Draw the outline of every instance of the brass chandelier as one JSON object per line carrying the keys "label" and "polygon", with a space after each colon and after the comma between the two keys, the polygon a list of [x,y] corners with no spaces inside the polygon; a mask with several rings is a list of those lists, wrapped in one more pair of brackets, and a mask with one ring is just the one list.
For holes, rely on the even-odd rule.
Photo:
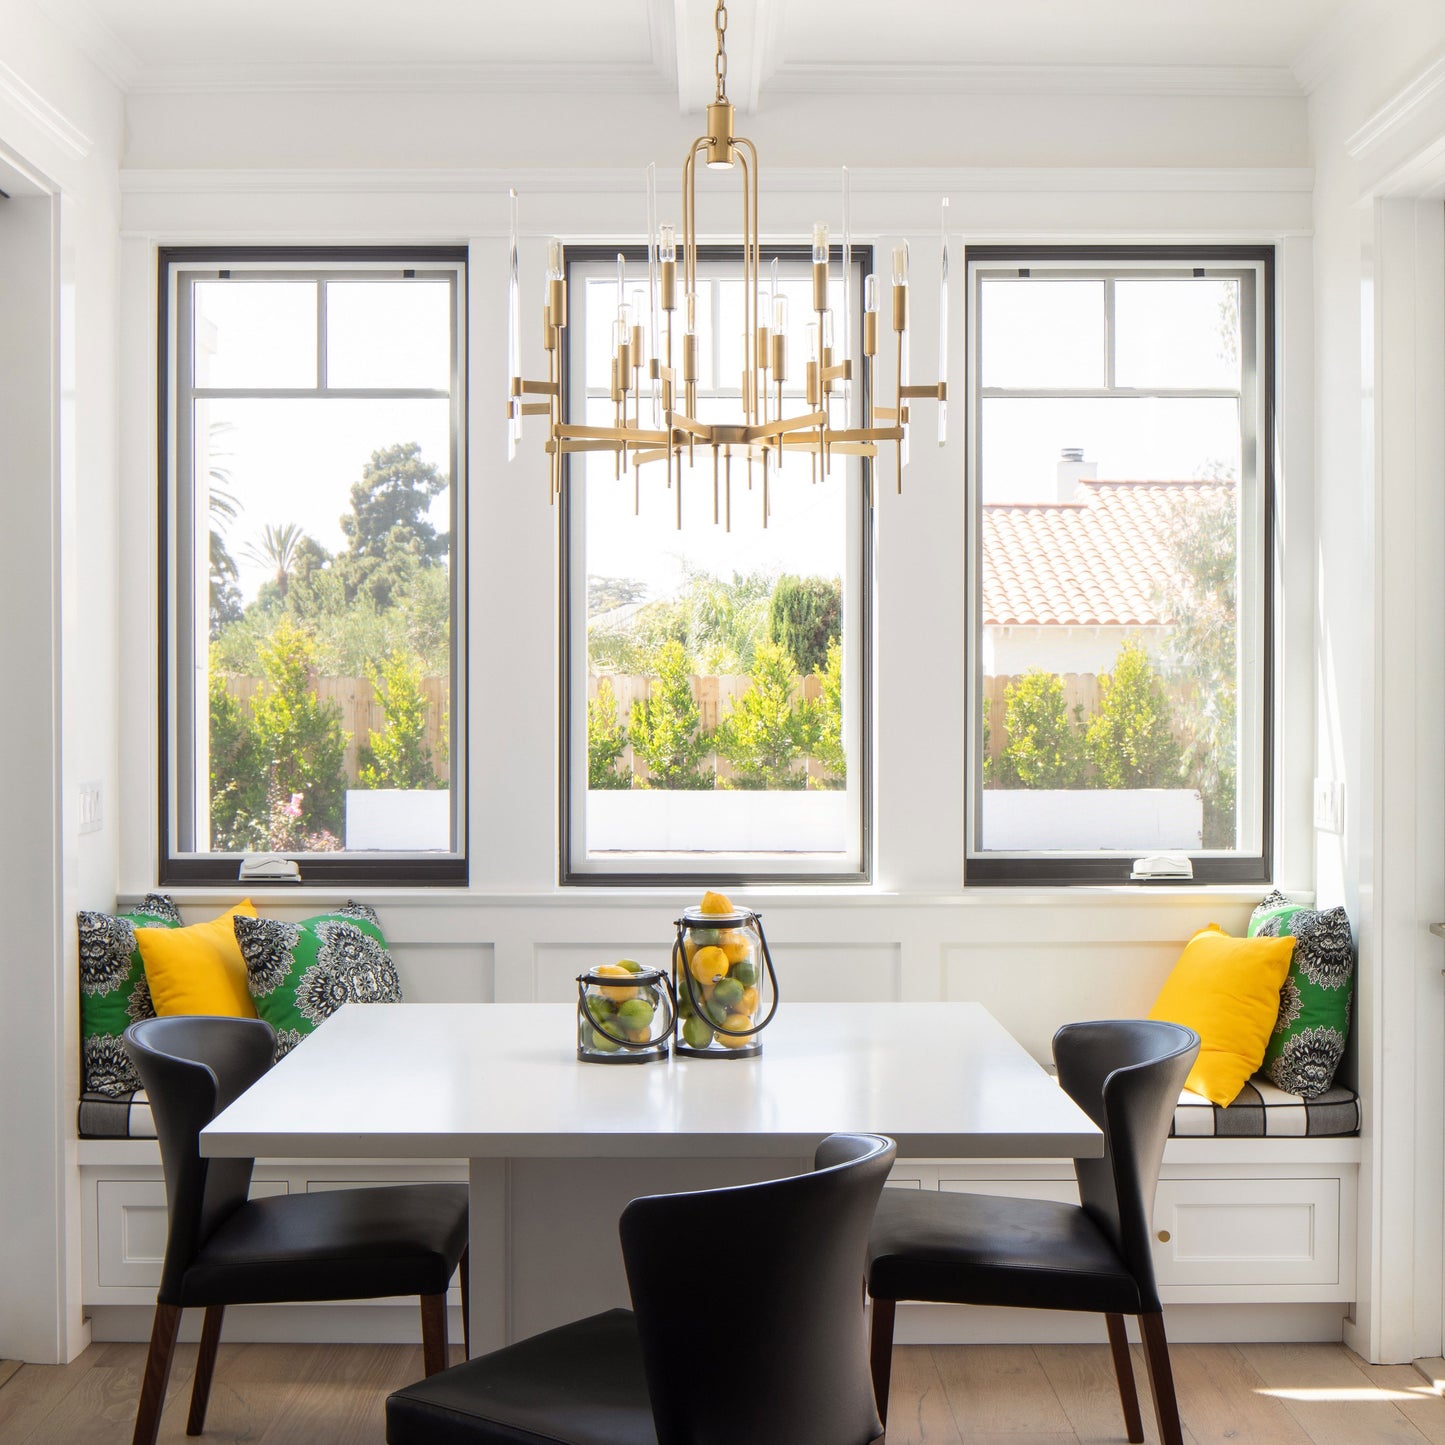
{"label": "brass chandelier", "polygon": [[[714,520],[730,524],[732,461],[746,462],[748,487],[761,467],[762,523],[768,525],[771,477],[786,455],[809,454],[815,482],[836,454],[876,458],[882,443],[896,447],[898,492],[908,455],[910,399],[937,400],[939,445],[946,437],[948,235],[946,197],[942,202],[939,310],[939,381],[914,385],[908,374],[909,249],[905,241],[892,251],[891,325],[896,341],[894,406],[874,404],[881,300],[876,275],[864,277],[862,332],[862,425],[848,426],[854,368],[850,342],[851,230],[848,172],[843,170],[843,324],[835,331],[828,301],[830,253],[828,225],[814,225],[811,257],[813,314],[804,377],[805,412],[784,414],[784,385],[789,380],[788,301],[778,282],[778,260],[772,261],[770,294],[764,298],[759,220],[759,162],[755,144],[735,131],[735,111],[726,94],[726,3],[718,0],[715,13],[715,100],[706,107],[707,132],[693,141],[683,164],[681,246],[673,224],[657,225],[655,165],[647,167],[648,284],[643,305],[626,303],[624,256],[618,255],[618,311],[613,330],[610,382],[612,426],[571,423],[562,416],[561,341],[569,319],[564,243],[549,242],[542,336],[548,359],[547,380],[525,380],[520,374],[518,225],[516,191],[512,190],[508,347],[508,457],[516,457],[524,415],[546,416],[550,500],[560,496],[567,453],[611,452],[617,477],[633,472],[635,505],[640,505],[639,469],[663,461],[668,488],[674,491],[677,527],[682,525],[682,470],[695,464],[698,447],[712,452]],[[699,156],[710,170],[740,169],[742,186],[743,350],[739,416],[727,422],[702,422],[698,414],[699,340],[696,324],[698,280],[696,177]],[[674,348],[680,298],[683,306],[680,358]],[[841,406],[844,425],[833,425],[833,411]]]}

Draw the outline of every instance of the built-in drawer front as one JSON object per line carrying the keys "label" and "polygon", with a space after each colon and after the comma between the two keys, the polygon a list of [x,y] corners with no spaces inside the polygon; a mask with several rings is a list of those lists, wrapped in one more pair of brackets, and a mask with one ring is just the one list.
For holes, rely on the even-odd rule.
{"label": "built-in drawer front", "polygon": [[1172,1179],[1159,1182],[1154,1210],[1153,1243],[1157,1277],[1161,1285],[1249,1285],[1330,1284],[1340,1280],[1340,1182],[1338,1178],[1244,1179]]}
{"label": "built-in drawer front", "polygon": [[[100,1180],[96,1184],[98,1238],[97,1283],[102,1286],[136,1286],[158,1288],[167,1234],[166,1190],[161,1180]],[[256,1198],[288,1193],[288,1186],[285,1180],[253,1180],[249,1195]]]}

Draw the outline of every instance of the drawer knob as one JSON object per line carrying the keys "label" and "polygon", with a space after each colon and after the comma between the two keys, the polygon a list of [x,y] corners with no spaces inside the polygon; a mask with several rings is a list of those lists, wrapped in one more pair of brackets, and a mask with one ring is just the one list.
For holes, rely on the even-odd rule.
{"label": "drawer knob", "polygon": [[1160,1243],[1168,1243],[1172,1237],[1168,1230],[1159,1230],[1157,1236]]}

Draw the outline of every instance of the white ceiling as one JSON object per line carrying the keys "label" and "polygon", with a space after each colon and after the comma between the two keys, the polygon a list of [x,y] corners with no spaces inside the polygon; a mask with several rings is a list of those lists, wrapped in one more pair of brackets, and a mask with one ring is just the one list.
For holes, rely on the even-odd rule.
{"label": "white ceiling", "polygon": [[[677,90],[683,108],[694,109],[712,97],[713,11],[711,0],[299,0],[35,0],[127,89],[266,88],[388,83],[548,88],[549,84]],[[1307,89],[1316,56],[1338,40],[1359,0],[732,0],[728,14],[729,94],[744,110],[766,104],[768,87],[838,90],[1051,83],[1160,88],[1175,83],[1199,91]]]}

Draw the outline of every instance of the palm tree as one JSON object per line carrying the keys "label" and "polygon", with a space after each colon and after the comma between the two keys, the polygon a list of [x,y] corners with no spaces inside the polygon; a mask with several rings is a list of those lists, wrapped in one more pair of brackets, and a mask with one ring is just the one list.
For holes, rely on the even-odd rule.
{"label": "palm tree", "polygon": [[275,569],[275,581],[280,597],[284,602],[299,548],[306,535],[298,523],[288,522],[280,525],[264,525],[259,543],[248,544],[243,554],[252,562]]}

